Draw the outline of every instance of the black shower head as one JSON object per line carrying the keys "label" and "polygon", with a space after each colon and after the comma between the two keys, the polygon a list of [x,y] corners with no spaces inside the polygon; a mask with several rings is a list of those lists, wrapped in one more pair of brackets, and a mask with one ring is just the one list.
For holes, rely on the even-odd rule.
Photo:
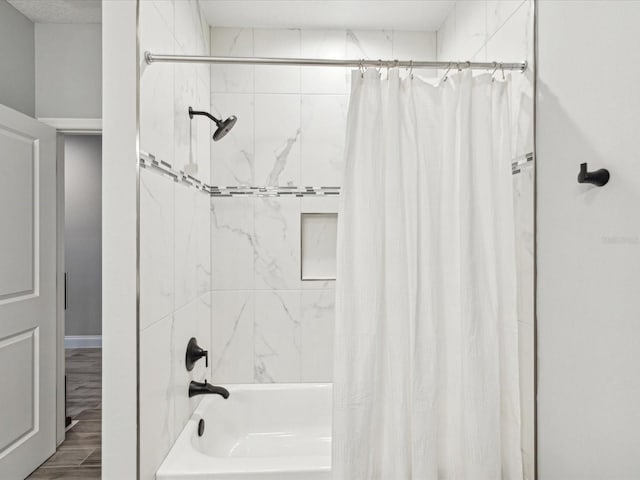
{"label": "black shower head", "polygon": [[221,122],[216,122],[218,126],[212,137],[214,141],[217,141],[224,137],[231,130],[235,124],[237,120],[236,116],[232,115],[225,120]]}
{"label": "black shower head", "polygon": [[228,134],[233,127],[237,121],[236,116],[229,116],[226,120],[222,121],[216,118],[207,112],[201,111],[194,111],[190,106],[188,110],[190,119],[192,119],[194,115],[202,115],[207,117],[214,121],[218,127],[214,133],[212,137],[214,141],[218,141]]}

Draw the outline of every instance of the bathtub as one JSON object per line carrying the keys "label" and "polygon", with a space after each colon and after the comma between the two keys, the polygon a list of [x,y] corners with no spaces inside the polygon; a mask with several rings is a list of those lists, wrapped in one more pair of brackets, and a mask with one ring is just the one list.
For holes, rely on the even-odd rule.
{"label": "bathtub", "polygon": [[[331,476],[331,384],[256,384],[227,386],[231,396],[226,400],[216,395],[204,396],[156,474],[157,480],[181,480],[185,479],[218,480],[329,480]],[[200,419],[204,419],[204,431],[202,436],[197,436]]]}

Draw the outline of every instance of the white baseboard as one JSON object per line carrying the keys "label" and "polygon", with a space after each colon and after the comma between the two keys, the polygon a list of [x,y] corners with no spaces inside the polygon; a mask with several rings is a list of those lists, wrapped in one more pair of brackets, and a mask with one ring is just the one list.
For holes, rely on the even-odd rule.
{"label": "white baseboard", "polygon": [[64,343],[65,349],[80,348],[102,348],[102,335],[87,335],[85,336],[65,336]]}

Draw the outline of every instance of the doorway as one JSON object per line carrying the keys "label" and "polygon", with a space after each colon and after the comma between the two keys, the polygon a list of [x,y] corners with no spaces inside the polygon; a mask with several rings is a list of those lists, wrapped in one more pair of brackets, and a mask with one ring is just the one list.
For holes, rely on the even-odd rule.
{"label": "doorway", "polygon": [[59,162],[59,180],[64,180],[64,209],[63,231],[64,235],[64,342],[64,408],[66,432],[64,441],[59,445],[55,453],[28,478],[64,478],[68,475],[81,473],[83,478],[101,478],[101,392],[102,360],[101,229],[102,137],[97,134],[63,134],[59,151],[65,159]]}

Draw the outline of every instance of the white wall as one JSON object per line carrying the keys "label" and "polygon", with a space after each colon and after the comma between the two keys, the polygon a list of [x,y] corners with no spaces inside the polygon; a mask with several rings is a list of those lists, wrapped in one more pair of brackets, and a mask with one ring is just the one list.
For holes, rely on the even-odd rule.
{"label": "white wall", "polygon": [[101,220],[102,182],[101,137],[90,135],[65,135],[64,167],[65,201],[65,270],[68,274],[67,291],[67,308],[65,314],[65,336],[92,335],[101,335]]}
{"label": "white wall", "polygon": [[34,24],[5,0],[0,0],[0,103],[32,117],[35,115],[35,72]]}
{"label": "white wall", "polygon": [[137,474],[137,377],[136,252],[137,133],[136,122],[137,105],[136,86],[136,0],[124,0],[115,2],[102,2],[104,95],[103,100],[103,174],[102,235],[103,309],[102,318],[106,319],[103,324],[102,421],[102,479],[107,480],[135,479]]}
{"label": "white wall", "polygon": [[[640,51],[637,44],[640,3],[624,1],[539,2],[538,29],[537,161],[538,165],[538,348],[539,370],[538,402],[539,470],[541,480],[623,480],[640,478],[639,432],[640,428],[640,346],[640,223],[637,216],[640,197],[640,170],[637,141],[640,136]],[[611,171],[611,182],[602,188],[576,184],[579,163],[587,161],[590,169],[607,168]]]}
{"label": "white wall", "polygon": [[[512,147],[514,160],[533,151],[533,80],[534,76],[533,53],[533,0],[480,0],[462,1],[458,0],[438,32],[438,60],[511,61],[529,61],[529,69],[523,74],[516,72],[511,73]],[[534,275],[533,240],[534,223],[533,219],[534,179],[533,167],[529,166],[513,177],[518,278],[519,342],[522,425],[522,447],[525,478],[531,480],[535,477],[534,438],[534,329],[533,288]]]}
{"label": "white wall", "polygon": [[[283,196],[257,198],[220,197],[211,199],[212,238],[211,251],[213,274],[212,377],[215,382],[227,383],[331,381],[335,281],[301,281],[301,212],[329,213],[337,211],[337,197],[303,198]],[[219,186],[240,185],[340,186],[342,176],[344,141],[351,69],[328,67],[274,67],[213,65],[212,70],[211,109],[224,117],[234,114],[239,118],[235,128],[222,140],[212,145],[212,183]],[[222,28],[211,28],[212,55],[341,58],[398,58],[435,59],[435,33],[429,32]]]}
{"label": "white wall", "polygon": [[[211,277],[209,195],[150,170],[142,169],[140,175],[140,368],[140,479],[147,480],[152,478],[190,416],[201,397],[188,398],[189,381],[211,379],[203,359],[192,372],[187,372],[185,365],[185,350],[190,337],[195,337],[204,349],[211,350]],[[180,170],[189,169],[192,175],[209,184],[211,129],[211,120],[199,117],[189,120],[188,107],[207,111],[209,100],[209,65],[163,64],[146,65],[143,59],[140,82],[140,149]],[[142,1],[140,5],[140,28],[141,60],[146,50],[162,53],[209,55],[208,27],[204,26],[197,1]]]}
{"label": "white wall", "polygon": [[102,118],[102,59],[101,42],[102,26],[98,24],[39,24],[35,24],[35,73],[36,117],[41,118]]}

